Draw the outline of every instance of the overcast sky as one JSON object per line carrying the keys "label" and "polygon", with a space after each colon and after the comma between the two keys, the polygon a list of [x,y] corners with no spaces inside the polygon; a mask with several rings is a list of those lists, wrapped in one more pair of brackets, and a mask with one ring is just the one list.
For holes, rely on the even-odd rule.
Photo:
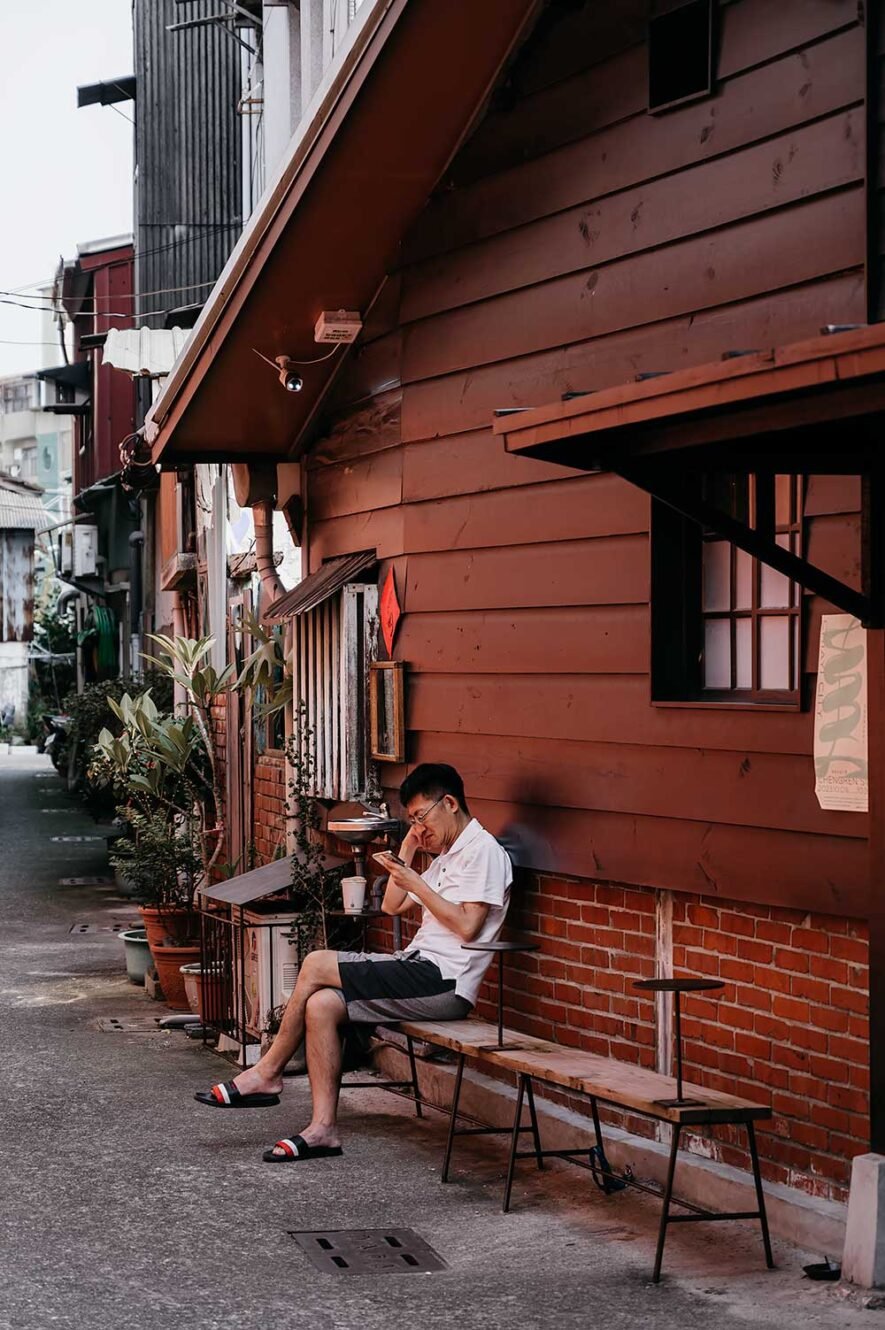
{"label": "overcast sky", "polygon": [[[131,0],[0,0],[0,289],[5,293],[52,277],[60,256],[75,257],[77,243],[132,231],[132,102],[119,103],[117,108],[93,106],[77,110],[76,86],[132,73]],[[59,362],[58,347],[10,343],[40,343],[47,333],[38,315],[0,303],[0,375],[20,372]]]}

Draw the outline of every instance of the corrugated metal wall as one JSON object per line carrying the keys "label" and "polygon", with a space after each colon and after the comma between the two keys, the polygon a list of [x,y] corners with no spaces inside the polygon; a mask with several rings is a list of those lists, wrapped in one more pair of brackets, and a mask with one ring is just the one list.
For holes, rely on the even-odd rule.
{"label": "corrugated metal wall", "polygon": [[[240,121],[236,109],[241,89],[240,46],[215,25],[168,33],[166,25],[219,12],[212,0],[181,6],[173,0],[133,0],[134,64],[137,81],[135,214],[136,218],[136,290],[144,293],[137,305],[139,314],[199,302],[206,298],[242,228]],[[147,326],[163,327],[165,315],[159,312],[141,321]]]}

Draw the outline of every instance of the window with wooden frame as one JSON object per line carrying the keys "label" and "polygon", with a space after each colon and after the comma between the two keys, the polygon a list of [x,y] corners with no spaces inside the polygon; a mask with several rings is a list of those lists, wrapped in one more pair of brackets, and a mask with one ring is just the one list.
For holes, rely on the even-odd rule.
{"label": "window with wooden frame", "polygon": [[348,583],[337,594],[293,618],[293,711],[296,716],[301,702],[305,705],[308,723],[314,734],[316,772],[313,792],[314,796],[345,800],[369,798],[371,781],[368,727],[368,669],[376,654],[378,618],[378,590],[375,584]]}
{"label": "window with wooden frame", "polygon": [[[652,511],[652,700],[659,702],[698,702],[799,707],[801,703],[802,592],[797,583],[738,548],[709,528],[702,528],[655,499]],[[756,477],[715,475],[697,481],[702,499],[748,525],[756,526],[760,492]],[[802,553],[802,482],[798,476],[775,476],[773,492],[775,543],[799,557]]]}

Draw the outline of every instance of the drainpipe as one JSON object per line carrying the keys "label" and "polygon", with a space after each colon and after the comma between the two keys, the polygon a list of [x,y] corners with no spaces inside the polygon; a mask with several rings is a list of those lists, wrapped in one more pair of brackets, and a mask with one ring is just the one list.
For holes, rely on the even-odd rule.
{"label": "drainpipe", "polygon": [[[185,637],[187,633],[186,619],[182,594],[176,590],[173,594],[173,637],[178,638]],[[187,694],[183,685],[176,680],[173,680],[173,707],[176,712],[185,707],[187,702]]]}
{"label": "drainpipe", "polygon": [[130,589],[129,593],[130,615],[130,674],[139,675],[142,669],[141,661],[142,635],[141,631],[143,602],[142,551],[145,538],[143,529],[131,533],[129,539],[129,575]]}
{"label": "drainpipe", "polygon": [[273,542],[273,502],[267,498],[252,504],[255,541],[256,569],[259,576],[261,588],[261,606],[262,614],[277,599],[284,594],[285,590],[275,570]]}

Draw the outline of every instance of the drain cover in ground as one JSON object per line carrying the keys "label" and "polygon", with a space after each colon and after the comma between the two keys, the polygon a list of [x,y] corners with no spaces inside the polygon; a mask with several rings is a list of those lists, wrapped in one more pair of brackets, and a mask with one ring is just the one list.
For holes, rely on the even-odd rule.
{"label": "drain cover in ground", "polygon": [[103,933],[116,933],[141,925],[140,917],[132,915],[133,916],[113,916],[109,919],[97,920],[92,919],[77,921],[69,928],[69,933],[73,935],[83,935]]}
{"label": "drain cover in ground", "polygon": [[79,810],[62,806],[52,807],[43,808],[39,811],[45,814],[72,815]]}
{"label": "drain cover in ground", "polygon": [[59,879],[59,886],[115,886],[114,879],[106,877],[96,876],[82,876],[80,877],[68,877]]}
{"label": "drain cover in ground", "polygon": [[95,842],[104,841],[106,838],[102,836],[84,835],[58,835],[50,837],[51,841],[57,843],[74,843]]}
{"label": "drain cover in ground", "polygon": [[333,1273],[373,1274],[384,1273],[418,1273],[444,1270],[448,1266],[423,1238],[410,1229],[381,1228],[376,1229],[313,1231],[290,1231],[290,1235],[318,1269]]}
{"label": "drain cover in ground", "polygon": [[156,1016],[135,1014],[130,1016],[100,1018],[95,1022],[98,1030],[104,1032],[135,1032],[139,1033],[150,1032],[163,1033],[159,1023],[162,1017]]}

